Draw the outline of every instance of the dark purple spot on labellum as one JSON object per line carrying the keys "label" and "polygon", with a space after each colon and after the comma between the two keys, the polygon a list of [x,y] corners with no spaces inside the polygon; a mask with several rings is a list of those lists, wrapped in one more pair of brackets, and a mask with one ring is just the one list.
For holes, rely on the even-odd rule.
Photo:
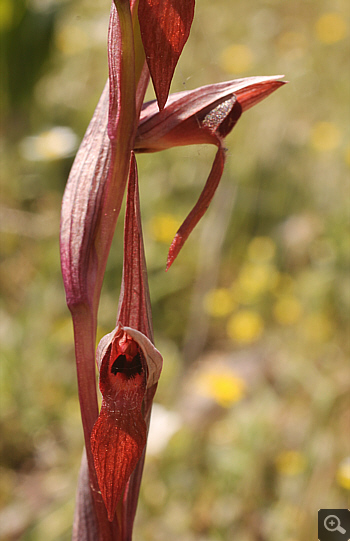
{"label": "dark purple spot on labellum", "polygon": [[203,117],[201,122],[202,126],[209,130],[212,133],[217,133],[220,137],[224,138],[232,129],[241,115],[243,110],[237,100],[237,98],[234,93],[232,96],[225,100],[220,102],[215,106],[212,104],[210,109],[206,108],[202,113]]}
{"label": "dark purple spot on labellum", "polygon": [[224,101],[219,102],[216,106],[211,105],[208,113],[206,113],[202,121],[202,125],[210,130],[210,131],[215,132],[220,125],[231,111],[233,106],[236,101],[236,97],[234,95]]}
{"label": "dark purple spot on labellum", "polygon": [[130,361],[130,356],[122,354],[117,357],[113,364],[111,368],[111,374],[116,375],[119,373],[123,374],[128,379],[136,376],[136,374],[142,374],[142,370],[143,370],[142,366],[141,357],[140,353],[137,353]]}
{"label": "dark purple spot on labellum", "polygon": [[237,122],[240,117],[242,113],[242,108],[239,102],[235,101],[229,114],[224,119],[220,125],[218,129],[218,134],[223,138],[227,136],[231,131]]}

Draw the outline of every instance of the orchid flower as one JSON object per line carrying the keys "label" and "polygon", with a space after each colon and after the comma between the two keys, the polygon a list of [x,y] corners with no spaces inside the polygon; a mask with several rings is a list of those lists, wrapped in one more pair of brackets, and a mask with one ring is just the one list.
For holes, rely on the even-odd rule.
{"label": "orchid flower", "polygon": [[[79,477],[73,531],[73,541],[131,541],[133,526],[142,474],[152,403],[162,366],[162,357],[153,344],[152,320],[142,235],[136,161],[134,152],[152,152],[179,145],[205,143],[215,144],[218,150],[208,179],[196,204],[178,231],[170,248],[167,269],[171,265],[189,235],[208,207],[223,173],[225,158],[224,140],[243,112],[283,84],[278,77],[258,77],[226,82],[168,96],[170,85],[177,62],[189,35],[194,14],[195,0],[113,0],[110,16],[108,43],[109,78],[78,152],[70,173],[62,203],[60,244],[62,272],[68,306],[72,314],[79,397],[85,444]],[[108,256],[127,183],[128,187],[124,229],[124,254],[122,286],[115,329],[103,338],[97,349],[96,358],[102,402],[100,412],[97,399],[95,351],[98,306]],[[142,106],[148,83],[151,77],[157,100]]]}
{"label": "orchid flower", "polygon": [[146,266],[142,238],[136,163],[132,155],[126,207],[124,235],[124,260],[121,297],[119,305],[116,328],[102,339],[97,350],[97,359],[100,375],[100,388],[103,399],[100,413],[91,433],[91,446],[100,489],[108,514],[108,520],[112,522],[119,501],[118,517],[123,536],[127,530],[131,534],[141,476],[136,476],[129,482],[130,477],[142,457],[146,443],[152,401],[162,367],[162,357],[153,344],[153,335]]}
{"label": "orchid flower", "polygon": [[210,174],[197,202],[177,232],[170,247],[167,263],[167,271],[171,266],[189,235],[207,209],[214,195],[223,173],[225,158],[224,138],[228,135],[235,125],[243,112],[255,105],[285,83],[279,80],[282,76],[271,77],[250,77],[206,86],[190,91],[185,91],[173,94],[169,98],[167,104],[163,110],[159,111],[155,101],[144,104],[142,108],[137,132],[134,145],[135,150],[139,152],[153,152],[177,146],[206,143],[216,145],[218,148]]}

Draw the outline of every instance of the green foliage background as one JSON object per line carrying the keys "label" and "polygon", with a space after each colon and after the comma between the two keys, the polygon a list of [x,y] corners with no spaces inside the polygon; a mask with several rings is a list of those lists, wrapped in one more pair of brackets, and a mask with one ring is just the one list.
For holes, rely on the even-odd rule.
{"label": "green foliage background", "polygon": [[[227,140],[228,156],[224,177],[213,204],[169,273],[164,272],[167,251],[172,235],[193,204],[209,172],[214,150],[206,147],[187,147],[138,158],[143,220],[156,341],[164,357],[164,369],[157,393],[154,430],[145,469],[135,530],[136,541],[227,541],[308,541],[316,538],[318,508],[346,508],[350,486],[349,415],[349,269],[348,171],[350,163],[349,125],[349,9],[345,0],[313,0],[289,2],[274,0],[198,0],[193,28],[173,79],[172,92],[237,77],[284,73],[289,84],[243,116]],[[60,274],[58,243],[60,203],[78,141],[82,138],[107,76],[106,45],[109,4],[102,0],[0,0],[1,64],[1,282],[0,477],[0,537],[5,541],[67,541],[70,537],[77,475],[83,442],[76,385],[72,332]],[[114,328],[121,274],[122,252],[122,222],[120,218],[105,280],[100,311],[99,337]]]}

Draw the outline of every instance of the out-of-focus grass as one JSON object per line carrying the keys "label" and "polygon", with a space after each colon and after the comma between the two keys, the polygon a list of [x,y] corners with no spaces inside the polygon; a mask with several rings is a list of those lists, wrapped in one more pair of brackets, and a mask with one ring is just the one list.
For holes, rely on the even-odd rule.
{"label": "out-of-focus grass", "polygon": [[[193,234],[170,272],[164,271],[169,240],[193,204],[208,174],[214,150],[204,147],[181,148],[138,158],[146,249],[157,345],[164,355],[164,371],[159,385],[135,531],[137,541],[200,541],[229,540],[307,541],[316,537],[317,509],[346,507],[349,488],[349,371],[345,361],[349,353],[349,223],[346,216],[350,159],[349,124],[348,24],[345,0],[330,4],[323,0],[303,2],[203,0],[197,4],[194,26],[172,83],[173,91],[236,77],[285,73],[290,84],[244,115],[227,140],[228,156],[223,181],[206,217]],[[1,338],[1,442],[0,537],[5,540],[44,541],[69,539],[82,443],[70,319],[66,308],[59,267],[58,236],[60,202],[75,149],[86,128],[107,74],[105,46],[109,7],[105,1],[17,0],[2,0],[0,17],[3,48],[1,104],[3,121],[1,140],[2,179],[0,276],[2,289],[0,330]],[[113,329],[121,277],[122,224],[120,220],[106,275],[100,311],[99,336]]]}

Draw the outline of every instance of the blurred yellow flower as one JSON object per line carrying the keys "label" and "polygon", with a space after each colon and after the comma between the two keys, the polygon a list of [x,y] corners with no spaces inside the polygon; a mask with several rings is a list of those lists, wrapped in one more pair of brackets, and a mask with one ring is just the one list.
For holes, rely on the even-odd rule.
{"label": "blurred yellow flower", "polygon": [[257,312],[249,310],[242,310],[229,318],[227,325],[227,332],[229,337],[233,340],[240,343],[250,343],[256,341],[261,335],[263,331],[264,325],[262,318]]}
{"label": "blurred yellow flower", "polygon": [[179,222],[174,215],[168,214],[160,214],[151,219],[151,233],[153,237],[156,241],[168,244],[172,241],[174,237],[179,226]]}
{"label": "blurred yellow flower", "polygon": [[346,164],[350,167],[350,144],[348,144],[345,150],[345,160]]}
{"label": "blurred yellow flower", "polygon": [[346,35],[347,31],[347,27],[346,23],[344,19],[340,14],[336,13],[325,13],[317,20],[315,28],[317,38],[322,42],[328,44],[334,43],[339,41],[343,39]]}
{"label": "blurred yellow flower", "polygon": [[277,455],[275,462],[277,471],[281,474],[288,476],[293,476],[297,475],[301,473],[305,470],[306,466],[306,459],[304,455],[298,451],[292,450],[283,451]]}
{"label": "blurred yellow flower", "polygon": [[277,322],[281,324],[286,326],[295,324],[300,318],[302,314],[302,306],[299,300],[295,296],[291,295],[283,295],[278,299],[274,305],[273,310],[273,314]]}
{"label": "blurred yellow flower", "polygon": [[205,396],[214,400],[223,407],[229,407],[236,402],[240,400],[245,395],[246,385],[243,379],[237,376],[231,371],[219,367],[216,371],[210,371],[202,372],[199,377],[197,384],[200,393]]}
{"label": "blurred yellow flower", "polygon": [[316,123],[313,127],[311,133],[311,144],[314,149],[320,152],[325,152],[333,150],[339,145],[341,138],[341,133],[339,129],[333,122],[328,122],[322,121]]}
{"label": "blurred yellow flower", "polygon": [[336,477],[338,485],[347,490],[350,490],[350,457],[346,457],[340,464],[337,470]]}
{"label": "blurred yellow flower", "polygon": [[223,50],[220,56],[219,61],[221,67],[225,72],[230,73],[242,73],[247,71],[253,66],[254,62],[254,56],[252,50],[248,46],[241,44],[233,44]]}
{"label": "blurred yellow flower", "polygon": [[228,289],[224,288],[220,288],[209,291],[204,298],[203,305],[204,303],[204,310],[210,315],[216,317],[220,317],[228,315],[234,309],[235,303],[232,296],[232,292]]}
{"label": "blurred yellow flower", "polygon": [[14,2],[11,0],[1,0],[0,5],[0,30],[5,30],[11,27],[11,25],[13,18],[14,6]]}
{"label": "blurred yellow flower", "polygon": [[303,333],[307,339],[313,342],[324,342],[328,340],[331,336],[333,332],[334,327],[332,322],[326,314],[319,312],[306,316],[303,322]]}
{"label": "blurred yellow flower", "polygon": [[273,240],[269,237],[259,236],[261,237],[256,237],[249,243],[248,248],[248,258],[256,262],[262,263],[266,263],[270,261],[274,257],[276,250],[276,246]]}
{"label": "blurred yellow flower", "polygon": [[256,299],[256,297],[268,290],[273,288],[278,278],[278,273],[275,267],[271,265],[255,265],[250,263],[243,266],[239,275],[237,285],[238,293],[241,303],[250,302]]}

